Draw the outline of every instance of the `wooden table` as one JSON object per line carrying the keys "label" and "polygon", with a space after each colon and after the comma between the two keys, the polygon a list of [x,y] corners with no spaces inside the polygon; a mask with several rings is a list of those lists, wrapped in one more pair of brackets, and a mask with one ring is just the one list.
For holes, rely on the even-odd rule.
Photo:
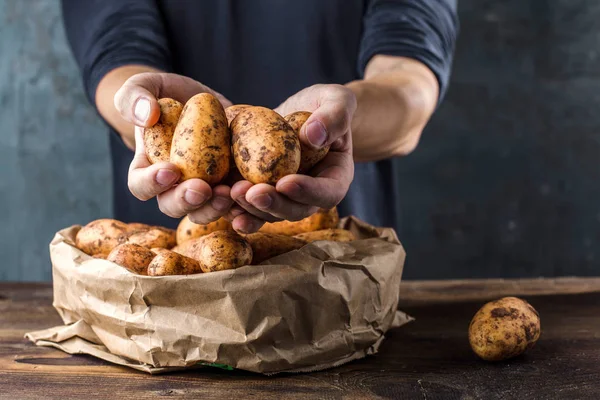
{"label": "wooden table", "polygon": [[[416,321],[390,332],[379,354],[327,371],[266,377],[250,373],[208,369],[154,376],[112,365],[87,356],[71,356],[54,349],[34,346],[23,338],[25,332],[54,326],[62,322],[51,306],[52,290],[48,284],[0,284],[0,399],[115,399],[126,398],[145,399],[169,397],[229,400],[250,398],[263,399],[367,399],[371,398],[460,399],[482,398],[489,399],[600,399],[600,278],[564,278],[549,280],[522,280],[407,282],[403,284],[401,309],[415,317]],[[478,360],[469,349],[467,329],[470,319],[484,301],[506,295],[518,295],[531,302],[541,315],[542,335],[538,345],[525,355],[513,360],[493,364]]]}

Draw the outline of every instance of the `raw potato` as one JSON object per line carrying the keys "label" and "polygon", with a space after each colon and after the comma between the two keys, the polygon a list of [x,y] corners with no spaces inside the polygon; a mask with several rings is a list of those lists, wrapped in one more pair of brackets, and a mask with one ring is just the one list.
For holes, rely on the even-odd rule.
{"label": "raw potato", "polygon": [[214,232],[204,237],[201,244],[199,257],[200,267],[203,272],[212,272],[238,268],[245,265],[250,265],[253,255],[251,246],[244,238],[231,229],[230,231],[220,231]]}
{"label": "raw potato", "polygon": [[172,251],[185,256],[196,260],[200,260],[200,256],[201,246],[202,242],[207,235],[196,238],[188,240],[178,245],[171,249]]}
{"label": "raw potato", "polygon": [[299,221],[283,221],[271,223],[266,223],[261,227],[260,232],[279,234],[293,236],[302,233],[338,227],[339,219],[337,208],[335,207],[329,210],[320,209],[314,214],[306,218]]}
{"label": "raw potato", "polygon": [[[301,148],[301,159],[298,173],[304,174],[311,170],[311,169],[327,155],[330,147],[329,145],[319,149],[308,146],[300,142]],[[302,127],[311,114],[310,112],[300,111],[285,116],[285,119],[296,132],[299,136]]]}
{"label": "raw potato", "polygon": [[176,233],[176,241],[178,245],[182,244],[183,242],[203,236],[219,230],[232,230],[230,222],[223,218],[217,220],[205,225],[192,223],[187,215],[179,223]]}
{"label": "raw potato", "polygon": [[245,238],[251,246],[253,253],[252,264],[255,265],[274,257],[300,248],[307,244],[306,242],[300,239],[289,236],[259,232],[244,235]]}
{"label": "raw potato", "polygon": [[120,221],[112,219],[99,219],[89,223],[80,229],[76,236],[76,246],[82,251],[89,255],[108,255],[114,247],[125,242],[127,238],[128,230],[128,225]]}
{"label": "raw potato", "polygon": [[131,272],[143,275],[146,275],[148,266],[155,256],[153,252],[147,248],[134,244],[125,243],[114,248],[107,257],[107,260],[115,263],[127,269]]}
{"label": "raw potato", "polygon": [[176,245],[176,234],[174,230],[162,227],[155,226],[150,228],[136,231],[130,233],[127,239],[127,243],[140,245],[149,249],[158,247],[170,249]]}
{"label": "raw potato", "polygon": [[181,171],[181,181],[196,178],[202,179],[211,185],[217,184],[228,174],[231,156],[229,131],[226,117],[222,105],[214,96],[208,93],[200,93],[191,98],[184,107],[174,133],[170,156],[170,162],[176,165]]}
{"label": "raw potato", "polygon": [[96,254],[92,256],[93,258],[100,259],[106,259],[107,257],[107,255],[105,254]]}
{"label": "raw potato", "polygon": [[147,267],[147,275],[152,276],[179,275],[186,275],[200,273],[202,272],[198,261],[169,250],[164,249],[159,251]]}
{"label": "raw potato", "polygon": [[289,124],[278,114],[274,111],[263,107],[248,107],[241,110],[231,123],[233,157],[238,170],[244,178],[254,184],[263,183],[274,184],[281,178],[287,175],[297,173],[300,163],[300,144],[297,134]]}
{"label": "raw potato", "polygon": [[539,314],[530,304],[523,300],[515,297],[506,297],[486,304],[474,315],[469,327],[469,341],[472,349],[481,358],[488,361],[499,361],[517,356],[534,346],[541,333]]}
{"label": "raw potato", "polygon": [[141,223],[128,223],[128,229],[130,232],[134,232],[142,230],[146,230],[152,228],[152,226],[150,225],[145,224]]}
{"label": "raw potato", "polygon": [[310,232],[306,232],[293,236],[309,243],[324,240],[329,241],[344,242],[348,242],[356,240],[356,238],[352,232],[348,230],[342,229],[326,229]]}
{"label": "raw potato", "polygon": [[230,125],[232,120],[234,119],[241,110],[245,108],[250,107],[250,105],[242,104],[236,104],[238,105],[233,105],[226,108],[225,111],[226,117],[228,121],[229,126]]}
{"label": "raw potato", "polygon": [[152,163],[165,162],[169,162],[172,141],[174,132],[183,108],[183,106],[179,101],[168,98],[160,98],[158,102],[160,109],[160,116],[158,121],[154,126],[144,129],[144,145],[147,158]]}

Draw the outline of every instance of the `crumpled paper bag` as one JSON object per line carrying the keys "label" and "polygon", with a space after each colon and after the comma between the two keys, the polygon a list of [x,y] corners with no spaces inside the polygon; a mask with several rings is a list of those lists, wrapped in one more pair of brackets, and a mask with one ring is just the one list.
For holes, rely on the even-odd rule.
{"label": "crumpled paper bag", "polygon": [[405,256],[404,250],[393,229],[373,227],[350,216],[342,220],[339,226],[352,230],[360,240],[348,243],[316,242],[269,260],[258,266],[248,266],[237,269],[196,275],[153,277],[136,275],[109,261],[91,258],[73,245],[79,225],[59,231],[49,246],[53,270],[54,306],[66,325],[26,334],[37,345],[56,347],[70,354],[89,354],[113,363],[152,373],[209,365],[221,365],[266,374],[312,371],[333,367],[377,352],[387,330],[408,322],[411,318],[398,310],[399,288]]}

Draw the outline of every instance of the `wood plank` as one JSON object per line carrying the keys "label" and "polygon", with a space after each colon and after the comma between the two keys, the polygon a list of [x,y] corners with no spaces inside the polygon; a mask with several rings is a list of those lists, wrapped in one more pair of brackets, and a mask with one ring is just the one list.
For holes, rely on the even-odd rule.
{"label": "wood plank", "polygon": [[[444,286],[438,282],[422,283],[416,282],[406,286],[428,288],[421,292],[430,297],[428,301],[413,301],[402,308],[417,319],[403,328],[389,332],[379,354],[331,370],[305,374],[285,374],[273,377],[265,377],[247,372],[204,369],[154,376],[108,364],[87,356],[71,356],[54,349],[36,347],[22,338],[24,330],[45,328],[57,323],[57,317],[51,306],[51,298],[47,286],[32,287],[13,285],[9,290],[0,283],[0,293],[6,297],[0,303],[0,399],[77,398],[103,399],[118,398],[154,399],[163,397],[217,399],[229,398],[294,399],[316,398],[333,399],[368,399],[403,398],[434,399],[471,398],[504,399],[508,398],[565,399],[600,398],[600,292],[556,295],[524,295],[540,312],[542,323],[542,336],[537,346],[524,356],[509,361],[494,364],[481,361],[470,351],[467,338],[467,328],[471,317],[488,297],[477,294],[481,300],[460,301],[439,299],[438,288]],[[541,288],[553,286],[569,292],[564,285],[533,281],[533,286],[507,281],[504,289],[493,294],[525,287],[539,293]],[[482,281],[477,286],[465,281],[454,293],[469,294],[465,287],[472,287],[471,292],[481,293]],[[447,282],[445,287],[455,287]]]}

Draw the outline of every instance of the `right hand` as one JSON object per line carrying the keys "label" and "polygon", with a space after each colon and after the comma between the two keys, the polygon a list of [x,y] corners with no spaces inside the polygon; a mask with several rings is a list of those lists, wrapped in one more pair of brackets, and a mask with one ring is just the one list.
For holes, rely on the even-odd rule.
{"label": "right hand", "polygon": [[144,153],[143,128],[155,125],[160,117],[160,110],[157,99],[167,97],[172,98],[184,104],[193,96],[199,93],[210,93],[217,97],[225,109],[232,103],[222,95],[194,80],[180,75],[165,73],[140,73],[129,78],[117,92],[114,99],[115,106],[123,118],[135,125],[135,154],[129,168],[128,185],[131,192],[135,197],[143,201],[156,197],[161,211],[170,217],[179,218],[187,214],[192,222],[204,224],[214,221],[227,214],[233,203],[228,186],[221,185],[211,188],[209,184],[200,179],[189,179],[177,185],[181,173],[175,165],[165,162],[151,164]]}

